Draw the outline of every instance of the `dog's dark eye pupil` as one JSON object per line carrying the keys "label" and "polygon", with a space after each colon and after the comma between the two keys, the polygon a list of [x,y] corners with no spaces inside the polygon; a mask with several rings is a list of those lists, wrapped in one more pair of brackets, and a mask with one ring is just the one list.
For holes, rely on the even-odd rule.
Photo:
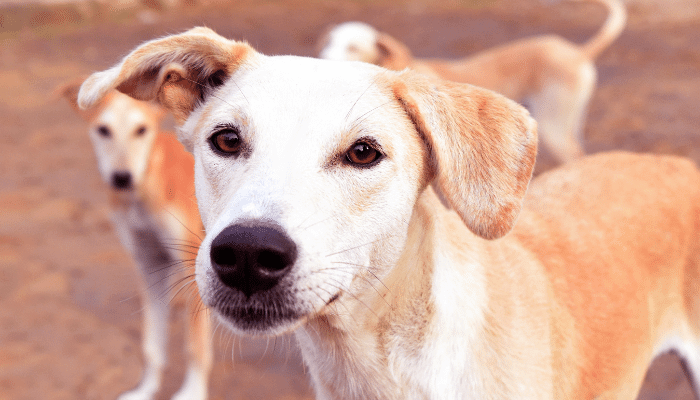
{"label": "dog's dark eye pupil", "polygon": [[362,143],[356,143],[350,150],[347,155],[349,161],[354,164],[365,165],[373,162],[379,158],[380,154],[377,150],[370,146],[369,144],[360,142]]}
{"label": "dog's dark eye pupil", "polygon": [[108,127],[103,125],[102,125],[97,128],[97,132],[102,136],[104,137],[108,137],[111,136],[111,133]]}
{"label": "dog's dark eye pupil", "polygon": [[136,134],[138,136],[143,136],[146,132],[147,128],[145,126],[141,126],[137,129]]}
{"label": "dog's dark eye pupil", "polygon": [[236,130],[230,129],[225,129],[216,133],[212,136],[211,141],[214,147],[221,152],[230,154],[238,152],[241,146],[241,142],[238,134]]}

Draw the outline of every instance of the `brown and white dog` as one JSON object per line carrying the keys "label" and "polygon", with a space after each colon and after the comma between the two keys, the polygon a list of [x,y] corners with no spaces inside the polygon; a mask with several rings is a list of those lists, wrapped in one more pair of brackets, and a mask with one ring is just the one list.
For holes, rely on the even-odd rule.
{"label": "brown and white dog", "polygon": [[620,35],[625,25],[626,15],[624,5],[617,0],[580,0],[597,2],[607,6],[609,13],[607,20],[598,33],[584,45],[577,45],[555,35],[539,36],[515,41],[457,60],[415,59],[408,48],[393,37],[361,22],[350,22],[341,24],[330,30],[321,41],[324,45],[318,56],[323,59],[364,61],[395,70],[407,68],[456,82],[464,82],[491,89],[526,105],[537,122],[541,141],[559,162],[568,162],[584,154],[582,132],[588,105],[596,85],[596,69],[593,61]]}
{"label": "brown and white dog", "polygon": [[139,99],[156,99],[177,115],[180,138],[194,154],[197,197],[207,234],[197,256],[197,280],[203,300],[234,332],[269,335],[294,330],[319,399],[635,399],[650,360],[661,351],[675,349],[685,356],[693,375],[700,373],[700,172],[690,161],[676,157],[614,153],[586,158],[538,178],[527,190],[536,154],[536,124],[523,107],[487,89],[430,78],[411,71],[396,72],[360,62],[339,62],[290,56],[265,57],[244,43],[226,39],[203,27],[142,44],[114,68],[92,75],[82,86],[78,104],[90,107],[115,88]]}
{"label": "brown and white dog", "polygon": [[[203,230],[194,195],[194,161],[174,135],[160,131],[160,123],[166,112],[157,105],[136,100],[116,91],[111,91],[89,109],[82,110],[76,105],[80,83],[65,86],[62,90],[63,94],[89,124],[89,134],[93,144],[101,176],[110,187],[110,202],[113,224],[122,243],[134,259],[143,280],[143,349],[146,365],[142,380],[138,387],[120,396],[119,400],[132,400],[153,399],[160,388],[166,358],[170,290],[179,290],[193,274],[194,263],[192,259],[197,250]],[[212,359],[210,339],[210,319],[207,313],[194,308],[202,304],[195,289],[192,298],[187,299],[187,348],[190,358],[189,368],[183,386],[172,399],[183,400],[206,399]]]}

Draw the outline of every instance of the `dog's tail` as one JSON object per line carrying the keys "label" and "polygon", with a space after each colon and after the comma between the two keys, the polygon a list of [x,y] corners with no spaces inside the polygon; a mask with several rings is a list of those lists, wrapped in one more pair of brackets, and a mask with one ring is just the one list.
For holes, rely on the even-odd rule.
{"label": "dog's tail", "polygon": [[577,0],[580,1],[594,1],[607,7],[608,11],[608,16],[605,22],[599,31],[587,42],[581,46],[582,51],[592,60],[595,59],[620,36],[626,24],[627,16],[626,8],[620,0]]}

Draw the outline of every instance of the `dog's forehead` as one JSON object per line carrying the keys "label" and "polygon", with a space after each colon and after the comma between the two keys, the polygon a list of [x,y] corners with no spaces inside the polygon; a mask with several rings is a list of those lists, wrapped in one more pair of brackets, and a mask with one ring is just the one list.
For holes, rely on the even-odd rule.
{"label": "dog's forehead", "polygon": [[258,93],[262,92],[266,87],[268,91],[276,91],[272,95],[282,100],[282,96],[293,95],[297,100],[322,96],[330,101],[341,102],[345,99],[353,98],[353,102],[363,92],[375,90],[380,88],[379,80],[383,70],[375,66],[358,62],[342,62],[290,56],[278,56],[274,57],[266,57],[262,63],[248,74],[247,78],[256,82],[260,89]]}
{"label": "dog's forehead", "polygon": [[97,124],[106,125],[115,130],[129,130],[138,125],[147,124],[151,119],[145,109],[135,100],[124,94],[115,92],[108,103],[105,107],[96,120]]}
{"label": "dog's forehead", "polygon": [[373,65],[359,62],[332,61],[290,56],[265,57],[252,68],[246,68],[234,74],[227,84],[220,101],[215,99],[216,106],[223,114],[233,107],[258,123],[298,123],[305,121],[311,124],[350,124],[362,116],[368,116],[368,112],[376,110],[379,115],[387,109],[393,98],[387,83],[387,71]]}

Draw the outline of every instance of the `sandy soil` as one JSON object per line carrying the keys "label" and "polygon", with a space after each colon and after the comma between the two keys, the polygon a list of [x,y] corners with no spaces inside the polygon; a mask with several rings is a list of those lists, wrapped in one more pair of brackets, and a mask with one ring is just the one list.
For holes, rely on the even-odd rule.
{"label": "sandy soil", "polygon": [[[109,66],[140,41],[204,24],[231,38],[246,39],[263,53],[314,55],[316,40],[327,24],[357,19],[369,22],[405,41],[420,56],[456,57],[516,38],[542,33],[556,33],[580,43],[595,31],[604,17],[594,6],[570,4],[545,5],[527,2],[490,3],[486,8],[467,7],[464,0],[427,8],[425,0],[375,4],[359,1],[239,2],[237,6],[146,13],[137,18],[110,18],[89,9],[90,20],[69,10],[60,14],[20,12],[28,26],[15,25],[0,13],[0,278],[0,399],[110,399],[136,384],[143,368],[140,350],[140,310],[135,271],[110,228],[104,191],[83,123],[53,91],[58,84]],[[682,20],[650,24],[639,8],[632,7],[629,30],[598,60],[600,84],[593,99],[585,133],[587,152],[622,149],[686,155],[700,163],[700,112],[700,21],[686,14]],[[220,328],[216,334],[216,362],[211,381],[211,399],[310,399],[312,394],[299,356],[291,339],[257,340],[234,338]],[[660,356],[650,371],[639,399],[693,399],[690,388],[674,355]],[[173,366],[169,368],[161,398],[168,398],[178,387],[183,374],[181,304],[176,304],[171,345]],[[546,154],[538,161],[540,171],[552,166]]]}

